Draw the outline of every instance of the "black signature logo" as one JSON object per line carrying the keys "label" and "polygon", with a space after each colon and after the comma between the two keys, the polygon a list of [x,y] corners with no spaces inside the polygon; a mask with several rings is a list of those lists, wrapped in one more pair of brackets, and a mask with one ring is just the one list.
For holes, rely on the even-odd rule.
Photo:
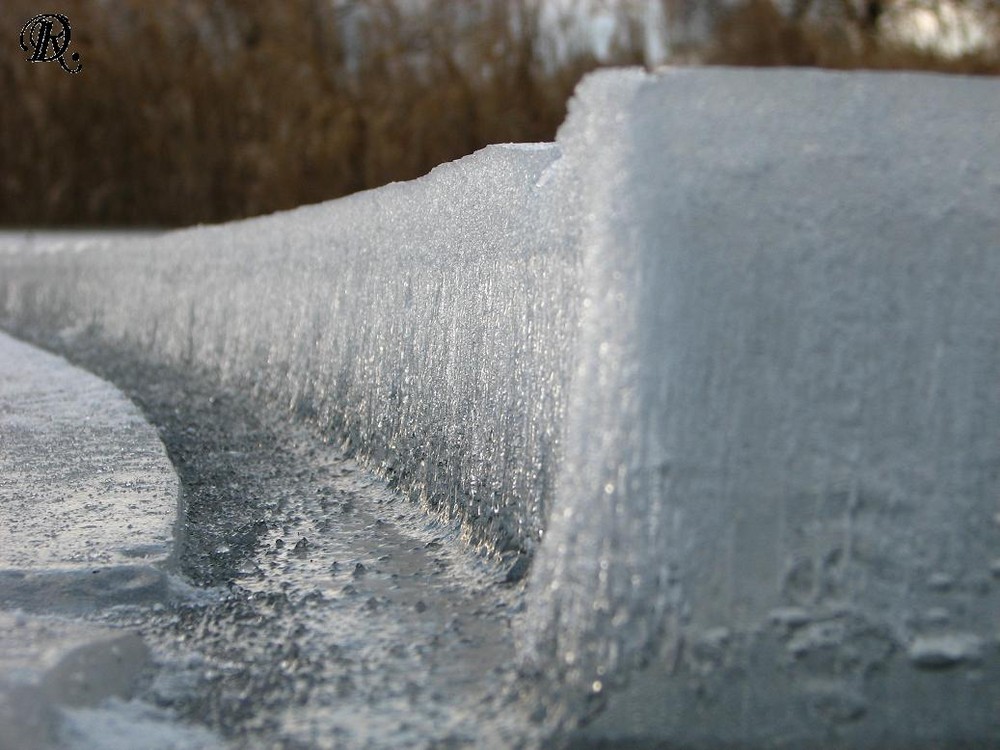
{"label": "black signature logo", "polygon": [[72,69],[67,65],[64,55],[70,43],[71,29],[68,18],[61,14],[39,14],[28,21],[21,30],[20,39],[20,48],[25,51],[33,50],[33,54],[27,59],[31,62],[50,62],[57,61],[67,73],[79,73],[83,67],[78,53],[73,52],[70,58],[77,66]]}

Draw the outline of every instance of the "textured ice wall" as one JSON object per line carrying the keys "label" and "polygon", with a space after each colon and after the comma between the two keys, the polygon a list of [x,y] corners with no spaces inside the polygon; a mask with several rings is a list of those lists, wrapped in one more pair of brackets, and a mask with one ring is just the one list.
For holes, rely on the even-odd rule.
{"label": "textured ice wall", "polygon": [[590,77],[581,88],[558,139],[565,155],[559,167],[583,188],[573,211],[582,217],[584,287],[579,366],[569,400],[564,458],[554,508],[531,582],[529,644],[537,660],[585,693],[602,694],[624,665],[645,667],[587,732],[590,737],[666,737],[680,745],[899,746],[1000,737],[998,666],[1000,619],[1000,84],[943,77],[709,70],[658,75],[610,73]]}
{"label": "textured ice wall", "polygon": [[530,549],[538,538],[553,476],[574,327],[576,256],[573,228],[539,219],[546,204],[538,183],[559,150],[554,145],[493,146],[416,181],[394,185],[335,202],[228,225],[195,228],[144,241],[128,241],[83,249],[67,246],[0,255],[0,305],[9,327],[36,335],[86,336],[179,366],[199,368],[233,386],[252,390],[262,403],[318,422],[333,438],[348,437],[355,449],[430,505],[466,519],[469,533],[499,549]]}

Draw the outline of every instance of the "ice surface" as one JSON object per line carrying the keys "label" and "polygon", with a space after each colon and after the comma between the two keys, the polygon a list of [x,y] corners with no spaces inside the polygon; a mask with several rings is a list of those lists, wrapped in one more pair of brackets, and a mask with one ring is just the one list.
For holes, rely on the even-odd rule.
{"label": "ice surface", "polygon": [[54,746],[62,710],[73,707],[94,707],[109,696],[129,696],[132,685],[149,660],[148,650],[137,636],[119,631],[49,618],[36,618],[0,612],[0,748],[36,748]]}
{"label": "ice surface", "polygon": [[172,557],[179,506],[179,482],[154,428],[146,422],[137,407],[112,385],[55,356],[0,333],[0,604],[32,608],[89,607],[87,599],[137,598],[165,587],[163,573],[149,566],[167,564]]}
{"label": "ice surface", "polygon": [[[850,724],[862,745],[885,723],[913,738],[996,736],[998,720],[983,709],[998,697],[995,688],[949,701],[951,717],[930,709],[903,667],[886,665],[915,636],[969,631],[992,642],[991,670],[996,671],[998,592],[988,573],[1000,536],[995,516],[1000,495],[1000,134],[1000,85],[938,77],[710,70],[649,76],[602,73],[586,81],[559,136],[564,171],[580,186],[584,295],[578,365],[567,407],[566,440],[553,511],[531,581],[529,645],[541,665],[558,664],[563,680],[598,693],[621,668],[650,664],[659,678],[618,696],[618,711],[594,733],[632,730],[699,744],[707,733],[719,743],[816,735],[782,713],[820,714],[834,724]],[[801,607],[810,625],[774,626],[768,612]],[[944,606],[952,619],[925,618],[923,612]],[[869,703],[880,689],[890,694],[876,711]],[[823,682],[822,697],[809,696],[809,681]],[[782,646],[764,660],[770,637]]]}
{"label": "ice surface", "polygon": [[[321,426],[429,506],[463,519],[470,537],[499,549],[534,552],[523,641],[527,662],[554,676],[553,706],[575,714],[608,702],[584,739],[658,737],[693,746],[729,743],[807,745],[837,737],[858,747],[891,737],[897,745],[998,736],[997,560],[1000,485],[1000,294],[1000,87],[993,81],[929,76],[721,70],[598,73],[582,85],[554,147],[492,147],[414,181],[275,216],[78,252],[0,254],[0,310],[6,325],[37,337],[93,340],[204,373],[254,393],[261,403]],[[906,650],[937,645],[946,658],[913,664]]]}
{"label": "ice surface", "polygon": [[200,729],[186,727],[166,712],[129,698],[151,662],[149,649],[137,635],[125,631],[51,617],[38,617],[0,612],[0,748],[7,750],[39,750],[43,748],[150,748],[154,750],[223,748],[222,739]]}

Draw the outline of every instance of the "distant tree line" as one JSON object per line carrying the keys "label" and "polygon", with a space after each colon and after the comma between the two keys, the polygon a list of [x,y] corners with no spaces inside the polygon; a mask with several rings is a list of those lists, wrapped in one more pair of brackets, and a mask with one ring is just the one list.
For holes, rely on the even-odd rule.
{"label": "distant tree line", "polygon": [[[59,9],[72,21],[72,47],[82,55],[83,73],[70,76],[56,65],[28,63],[16,40],[20,27],[39,10],[35,0],[2,0],[0,14],[0,102],[0,223],[7,225],[182,225],[239,218],[319,201],[421,175],[436,165],[495,142],[551,140],[565,115],[565,104],[579,78],[599,65],[644,64],[643,0],[611,2],[621,32],[600,60],[586,43],[564,44],[572,19],[553,24],[541,0],[420,0],[277,0],[257,3],[244,0],[65,0]],[[679,33],[700,6],[691,0],[663,0],[661,19],[676,26],[677,62],[694,63],[825,65],[831,67],[911,67],[995,74],[1000,68],[995,47],[957,60],[881,44],[878,32],[883,5],[851,6],[852,0],[797,0],[789,7],[765,0],[736,5],[704,0],[713,21],[706,39]],[[838,13],[816,11],[832,1],[841,7]]]}

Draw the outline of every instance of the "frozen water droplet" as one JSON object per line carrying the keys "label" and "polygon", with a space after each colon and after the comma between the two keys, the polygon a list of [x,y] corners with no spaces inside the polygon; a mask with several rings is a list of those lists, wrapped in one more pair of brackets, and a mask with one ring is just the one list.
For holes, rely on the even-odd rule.
{"label": "frozen water droplet", "polygon": [[511,567],[507,571],[504,581],[506,583],[515,583],[524,579],[530,567],[530,562],[527,555],[520,555]]}
{"label": "frozen water droplet", "polygon": [[939,607],[927,609],[924,615],[924,621],[930,625],[942,625],[947,623],[950,618],[950,614],[947,609]]}
{"label": "frozen water droplet", "polygon": [[813,619],[807,610],[797,607],[776,608],[769,613],[769,617],[772,622],[777,625],[790,628],[795,628],[810,623]]}
{"label": "frozen water droplet", "polygon": [[815,686],[807,690],[809,705],[813,711],[827,720],[834,723],[846,723],[860,720],[867,712],[867,702],[862,695],[842,685]]}
{"label": "frozen water droplet", "polygon": [[950,575],[939,572],[931,575],[928,580],[928,585],[932,590],[944,592],[950,590],[954,583],[954,579]]}
{"label": "frozen water droplet", "polygon": [[937,636],[923,636],[915,639],[909,649],[910,660],[916,667],[926,669],[944,669],[953,667],[965,662],[974,661],[980,657],[983,645],[982,639],[974,635],[965,633],[957,633]]}

